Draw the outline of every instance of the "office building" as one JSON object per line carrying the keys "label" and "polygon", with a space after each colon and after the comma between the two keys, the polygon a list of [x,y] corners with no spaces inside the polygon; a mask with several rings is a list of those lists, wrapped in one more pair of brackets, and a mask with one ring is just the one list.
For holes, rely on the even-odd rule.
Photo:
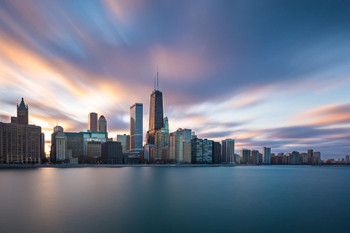
{"label": "office building", "polygon": [[259,151],[255,150],[252,150],[251,152],[250,159],[250,163],[253,164],[257,164],[255,165],[259,164]]}
{"label": "office building", "polygon": [[218,164],[222,163],[221,162],[221,146],[220,142],[213,142],[213,153],[212,151],[213,157],[213,163]]}
{"label": "office building", "polygon": [[262,163],[265,164],[271,164],[271,148],[265,147],[263,147],[262,150],[262,161],[263,159]]}
{"label": "office building", "polygon": [[191,140],[191,149],[192,159],[192,163],[202,164],[206,164],[214,162],[213,161],[213,143],[215,143],[211,140],[195,138]]}
{"label": "office building", "polygon": [[166,116],[163,120],[163,126],[162,128],[155,131],[155,135],[154,150],[155,154],[154,155],[154,162],[158,161],[169,162],[170,159],[169,154],[169,128],[168,119]]}
{"label": "office building", "polygon": [[136,103],[130,107],[130,152],[132,153],[136,153],[136,154],[143,150],[143,104],[141,103]]}
{"label": "office building", "polygon": [[106,118],[102,115],[99,117],[98,124],[98,132],[102,132],[106,133],[106,137],[108,138],[107,131],[107,122]]}
{"label": "office building", "polygon": [[89,114],[88,119],[88,130],[92,132],[98,132],[98,128],[97,127],[98,125],[97,120],[98,116],[97,113],[92,112],[92,113]]}
{"label": "office building", "polygon": [[234,162],[237,164],[241,164],[241,159],[240,155],[235,153],[234,156]]}
{"label": "office building", "polygon": [[152,144],[146,144],[144,147],[144,162],[146,163],[150,163],[148,162],[154,161],[154,145]]}
{"label": "office building", "polygon": [[307,150],[308,164],[312,164],[313,156],[313,149],[309,149]]}
{"label": "office building", "polygon": [[241,149],[241,156],[240,154],[241,160],[241,164],[249,164],[250,162],[250,157],[251,151],[248,149]]}
{"label": "office building", "polygon": [[123,154],[127,153],[130,149],[130,135],[122,134],[124,135],[117,135],[117,141],[121,143],[122,149]]}
{"label": "office building", "polygon": [[151,95],[150,98],[150,102],[149,123],[149,129],[148,133],[147,142],[149,144],[154,144],[155,142],[155,136],[156,130],[160,130],[163,126],[163,98],[162,93],[159,89],[158,80],[158,71],[157,74],[157,85],[155,85],[154,90]]}
{"label": "office building", "polygon": [[176,132],[171,133],[169,137],[169,157],[172,162],[174,159],[176,163],[191,163],[191,137],[192,137],[191,133],[191,129],[183,129],[179,128]]}
{"label": "office building", "polygon": [[40,154],[41,162],[46,162],[46,158],[45,147],[45,134],[43,133],[41,133],[40,144]]}
{"label": "office building", "polygon": [[120,142],[112,141],[109,141],[102,143],[101,148],[102,159],[103,163],[108,164],[121,164],[123,163],[123,159],[122,146]]}
{"label": "office building", "polygon": [[0,122],[0,163],[15,164],[27,164],[40,163],[42,154],[41,131],[41,127],[33,125],[28,125],[28,110],[28,106],[24,102],[23,97],[20,103],[21,104],[17,104],[17,117],[11,117],[11,123],[4,123]]}
{"label": "office building", "polygon": [[235,145],[235,141],[232,139],[227,139],[222,141],[222,163],[234,163],[234,159]]}
{"label": "office building", "polygon": [[317,165],[321,164],[321,152],[313,152],[312,164]]}

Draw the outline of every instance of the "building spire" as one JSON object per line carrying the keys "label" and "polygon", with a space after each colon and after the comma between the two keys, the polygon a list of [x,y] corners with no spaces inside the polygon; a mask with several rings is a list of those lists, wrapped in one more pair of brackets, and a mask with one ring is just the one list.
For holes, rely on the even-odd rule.
{"label": "building spire", "polygon": [[159,76],[158,78],[159,74],[158,69],[157,71],[157,91],[159,91]]}

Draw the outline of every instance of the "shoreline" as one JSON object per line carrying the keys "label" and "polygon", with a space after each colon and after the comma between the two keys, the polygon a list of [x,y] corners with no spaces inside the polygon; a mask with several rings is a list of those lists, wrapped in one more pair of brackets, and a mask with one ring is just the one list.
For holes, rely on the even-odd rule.
{"label": "shoreline", "polygon": [[304,165],[300,165],[278,164],[265,165],[245,164],[48,164],[50,165],[44,164],[33,164],[35,165],[27,164],[0,164],[0,169],[24,169],[47,168],[111,168],[134,167],[236,167],[241,166],[245,167],[249,166],[253,167],[262,166],[306,166],[315,167],[313,166],[322,167],[350,167],[350,164],[333,164],[311,165],[308,164]]}

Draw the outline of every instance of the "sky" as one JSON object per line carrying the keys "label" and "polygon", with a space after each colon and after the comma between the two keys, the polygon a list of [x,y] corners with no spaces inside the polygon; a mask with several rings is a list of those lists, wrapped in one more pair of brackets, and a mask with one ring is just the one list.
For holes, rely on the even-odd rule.
{"label": "sky", "polygon": [[0,0],[0,122],[10,122],[10,116],[16,114],[16,104],[23,98],[29,106],[29,123],[41,126],[47,139],[46,152],[49,153],[50,135],[55,124],[63,126],[65,131],[74,132],[87,131],[88,112],[95,112],[106,117],[110,136],[129,132],[129,108],[134,102],[144,103],[144,132],[147,132],[150,94],[153,90],[154,75],[159,71],[159,86],[164,98],[164,115],[168,116],[170,130],[174,132],[178,128],[191,128],[199,138],[218,140],[232,138],[236,140],[236,152],[243,148],[262,150],[261,146],[270,146],[275,153],[297,151],[303,152],[310,148],[322,152],[322,158],[342,157],[350,152],[350,2],[334,0],[329,1],[269,0],[175,0],[124,0],[78,1]]}

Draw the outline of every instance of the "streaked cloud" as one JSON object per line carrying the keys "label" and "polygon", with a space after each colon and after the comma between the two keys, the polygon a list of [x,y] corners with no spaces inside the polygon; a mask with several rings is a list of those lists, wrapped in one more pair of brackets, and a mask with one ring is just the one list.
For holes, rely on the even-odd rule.
{"label": "streaked cloud", "polygon": [[235,138],[238,149],[245,147],[253,148],[268,145],[277,151],[318,147],[326,156],[347,154],[349,150],[347,144],[350,119],[349,105],[350,71],[350,25],[349,4],[345,1],[320,1],[316,4],[312,2],[290,1],[288,9],[282,1],[209,1],[205,0],[179,1],[108,0],[98,1],[32,1],[6,0],[0,3],[0,121],[7,121],[15,112],[15,105],[23,96],[29,105],[31,123],[41,125],[49,140],[52,127],[59,124],[71,131],[87,130],[87,114],[92,111],[106,116],[111,136],[128,131],[129,106],[136,102],[144,103],[145,132],[148,124],[149,95],[153,88],[153,80],[158,67],[160,74],[160,88],[164,94],[165,113],[168,117],[171,130],[179,128],[192,128],[199,136],[219,140],[230,137]]}

